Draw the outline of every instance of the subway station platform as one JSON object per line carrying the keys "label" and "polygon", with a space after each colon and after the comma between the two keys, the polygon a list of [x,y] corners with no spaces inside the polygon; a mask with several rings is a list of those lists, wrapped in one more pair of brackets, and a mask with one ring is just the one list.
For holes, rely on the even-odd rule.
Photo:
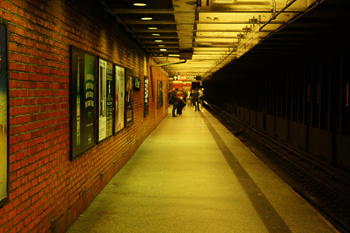
{"label": "subway station platform", "polygon": [[319,233],[338,232],[324,218],[275,174],[205,109],[195,112],[188,105],[182,115],[177,117],[172,117],[170,107],[168,116],[164,120],[143,143],[128,162],[117,174],[69,229],[67,233],[85,233],[94,232],[98,233],[133,232],[190,233],[198,232],[229,233],[253,233],[278,232]]}

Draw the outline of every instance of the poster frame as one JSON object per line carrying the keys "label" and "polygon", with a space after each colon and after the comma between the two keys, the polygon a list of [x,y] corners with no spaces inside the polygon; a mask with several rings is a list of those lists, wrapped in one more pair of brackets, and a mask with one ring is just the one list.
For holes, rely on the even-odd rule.
{"label": "poster frame", "polygon": [[157,109],[159,109],[163,107],[164,97],[164,89],[163,85],[164,86],[162,81],[158,80],[157,81]]}
{"label": "poster frame", "polygon": [[146,118],[149,114],[149,77],[145,76],[144,77],[144,117]]}
{"label": "poster frame", "polygon": [[141,79],[137,77],[134,77],[134,91],[140,91],[141,89]]}
{"label": "poster frame", "polygon": [[[69,96],[70,102],[69,100],[70,116],[70,160],[72,161],[79,157],[91,149],[96,145],[96,74],[97,60],[97,56],[94,54],[80,48],[70,45],[70,77]],[[77,96],[77,90],[76,92],[77,86],[73,81],[73,51],[84,53],[84,55],[89,55],[93,57],[94,67],[93,73],[94,75],[93,85],[94,89],[94,95],[93,99],[94,103],[93,124],[92,130],[93,138],[92,144],[90,146],[86,146],[80,151],[75,151],[73,145],[74,130],[73,130],[76,126],[74,128],[74,116],[76,116],[74,109],[75,105],[73,104],[76,94]],[[80,93],[84,96],[84,88],[80,88]],[[87,111],[81,111],[81,116],[84,116]],[[85,81],[85,74],[82,79]],[[84,121],[85,123],[85,118]]]}
{"label": "poster frame", "polygon": [[[113,131],[114,129],[114,135],[118,134],[120,132],[124,129],[125,129],[126,122],[125,121],[125,108],[126,110],[125,103],[125,88],[126,72],[126,68],[123,66],[116,64],[114,64],[114,91],[115,95],[114,102],[114,126]],[[118,123],[117,120],[118,119],[117,116],[116,112],[119,107],[119,101],[118,103],[116,102],[118,93],[117,93],[116,89],[117,89],[118,82],[117,78],[118,74],[117,67],[120,68],[122,68],[124,71],[123,80],[124,78],[123,83],[125,83],[121,87],[123,91],[122,99],[123,103],[123,110],[122,108],[123,114],[122,118],[123,122],[122,127],[119,129],[117,129],[116,124]]]}
{"label": "poster frame", "polygon": [[[96,98],[98,103],[98,105],[96,109],[97,121],[97,138],[96,140],[98,144],[106,140],[114,135],[114,131],[115,111],[114,107],[115,99],[115,92],[113,87],[116,85],[114,85],[115,79],[115,64],[109,60],[98,56],[97,59],[97,64],[98,68],[96,69],[98,78],[96,81],[97,85],[96,89],[98,90],[98,94],[96,94]],[[112,115],[111,124],[111,131],[110,135],[106,135],[104,138],[100,139],[100,126],[101,128],[100,121],[100,71],[100,60],[105,61],[108,67],[108,63],[112,68],[112,78],[111,83],[112,81],[111,87],[112,85],[111,91],[111,95],[112,101],[111,106],[112,110],[111,111]],[[107,104],[107,96],[106,98],[106,106]],[[108,89],[107,86],[106,84],[106,89]],[[107,76],[106,78],[106,83],[107,81]],[[107,117],[106,115],[106,119],[107,121]]]}
{"label": "poster frame", "polygon": [[[7,110],[5,114],[6,114],[7,120],[6,118],[7,123],[7,127],[6,138],[7,142],[6,143],[7,148],[6,155],[6,166],[5,164],[7,170],[6,175],[6,195],[2,197],[0,195],[0,208],[9,202],[9,131],[10,127],[9,114],[9,54],[8,45],[9,40],[8,35],[9,37],[8,25],[8,21],[2,18],[0,18],[0,24],[2,24],[5,28],[5,33],[6,37],[5,44],[5,50],[6,58],[4,62],[5,62],[5,76],[6,74],[5,80],[7,85],[6,90],[6,106]],[[1,62],[3,60],[1,59],[0,59]]]}
{"label": "poster frame", "polygon": [[[125,68],[125,128],[126,128],[130,127],[133,123],[133,117],[134,119],[133,113],[134,115],[133,108],[134,89],[134,81],[133,70],[129,69],[130,68]],[[132,113],[130,118],[128,118],[128,112]],[[128,87],[128,81],[131,82]],[[127,101],[128,97],[130,101]],[[130,95],[129,97],[128,96],[129,95]]]}

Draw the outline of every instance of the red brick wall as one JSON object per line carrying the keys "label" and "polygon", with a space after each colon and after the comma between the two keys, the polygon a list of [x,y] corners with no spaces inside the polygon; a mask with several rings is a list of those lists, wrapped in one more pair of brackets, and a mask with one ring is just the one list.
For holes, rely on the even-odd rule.
{"label": "red brick wall", "polygon": [[[50,0],[0,0],[0,17],[8,20],[9,38],[10,137],[9,160],[9,202],[0,208],[0,233],[15,232],[64,232],[67,228],[79,215],[112,177],[131,156],[148,135],[166,115],[166,104],[162,110],[157,110],[155,86],[157,79],[162,80],[167,87],[167,77],[165,73],[154,68],[157,75],[153,75],[150,90],[150,99],[149,116],[144,118],[143,100],[144,92],[144,76],[150,76],[149,68],[145,69],[146,61],[144,52],[119,28],[113,18],[104,12],[98,1]],[[134,121],[131,127],[125,129],[116,135],[104,141],[73,161],[69,160],[70,145],[69,114],[69,48],[70,44],[134,70],[134,76],[141,78],[142,88],[134,93]],[[160,116],[159,111],[163,111]]]}

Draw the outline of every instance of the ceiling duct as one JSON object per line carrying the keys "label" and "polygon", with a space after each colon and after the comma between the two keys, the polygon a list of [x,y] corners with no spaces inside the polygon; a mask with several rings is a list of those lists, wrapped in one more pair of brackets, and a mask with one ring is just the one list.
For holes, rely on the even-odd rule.
{"label": "ceiling duct", "polygon": [[190,59],[192,59],[193,51],[191,50],[187,51],[180,51],[180,59],[192,60]]}

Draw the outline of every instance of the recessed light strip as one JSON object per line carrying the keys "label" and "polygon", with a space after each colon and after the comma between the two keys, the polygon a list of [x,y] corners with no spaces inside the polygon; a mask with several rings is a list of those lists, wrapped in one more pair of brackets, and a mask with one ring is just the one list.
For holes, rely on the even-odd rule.
{"label": "recessed light strip", "polygon": [[147,4],[145,0],[134,0],[133,5],[138,7],[142,7],[147,6]]}

